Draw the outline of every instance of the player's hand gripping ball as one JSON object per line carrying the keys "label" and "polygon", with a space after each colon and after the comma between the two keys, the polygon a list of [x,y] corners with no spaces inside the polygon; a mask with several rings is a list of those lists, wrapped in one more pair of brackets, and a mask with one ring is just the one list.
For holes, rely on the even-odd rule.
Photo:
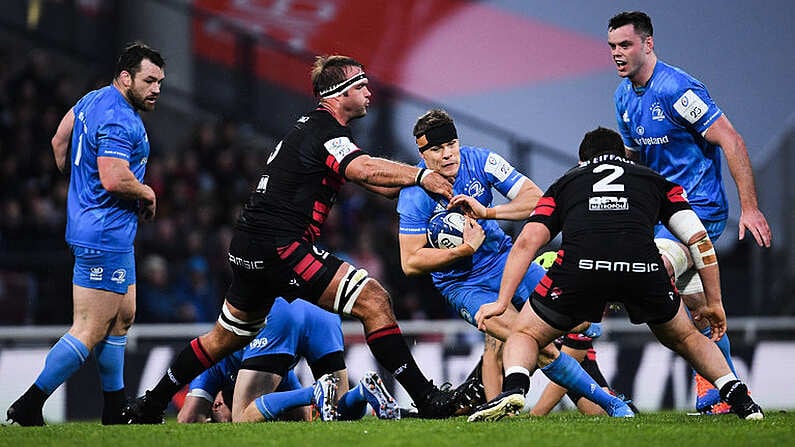
{"label": "player's hand gripping ball", "polygon": [[543,267],[548,270],[554,263],[557,257],[557,251],[547,251],[535,258],[533,262],[537,263]]}
{"label": "player's hand gripping ball", "polygon": [[441,212],[432,216],[427,227],[427,238],[431,246],[435,248],[446,249],[450,249],[460,246],[463,242],[463,231],[465,222],[465,218],[463,214],[456,212]]}

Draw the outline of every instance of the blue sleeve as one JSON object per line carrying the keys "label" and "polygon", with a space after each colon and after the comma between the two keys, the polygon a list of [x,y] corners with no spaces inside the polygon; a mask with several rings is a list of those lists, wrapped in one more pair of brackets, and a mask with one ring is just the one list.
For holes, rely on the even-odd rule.
{"label": "blue sleeve", "polygon": [[403,188],[400,193],[397,206],[397,211],[400,217],[399,234],[425,234],[427,228],[427,224],[432,214],[436,204],[423,189],[417,186],[411,186],[413,187]]}
{"label": "blue sleeve", "polygon": [[512,166],[508,161],[498,154],[491,152],[481,150],[478,157],[489,184],[507,198],[512,199],[518,191],[513,189],[520,186],[518,183],[526,177]]}
{"label": "blue sleeve", "polygon": [[630,130],[628,126],[628,116],[625,120],[626,110],[626,105],[622,93],[625,84],[621,83],[614,93],[615,115],[616,113],[617,128],[622,138],[625,147],[633,149],[638,147],[632,138]]}
{"label": "blue sleeve", "polygon": [[113,157],[123,159],[129,162],[133,148],[133,139],[129,134],[128,127],[116,120],[110,120],[100,125],[97,131],[97,141],[98,147],[97,156]]}
{"label": "blue sleeve", "polygon": [[677,124],[703,135],[706,131],[724,112],[717,106],[702,83],[694,79],[682,77],[674,88],[666,89],[665,98],[666,113]]}

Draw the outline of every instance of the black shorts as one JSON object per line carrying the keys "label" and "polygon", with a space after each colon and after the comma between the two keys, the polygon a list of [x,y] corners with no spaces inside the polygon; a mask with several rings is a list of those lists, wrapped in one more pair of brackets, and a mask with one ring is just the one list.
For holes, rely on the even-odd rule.
{"label": "black shorts", "polygon": [[535,312],[549,324],[559,330],[568,331],[583,321],[600,322],[606,305],[610,302],[623,302],[632,323],[660,324],[671,320],[679,310],[680,297],[667,274],[660,270],[642,273],[614,272],[587,272],[581,271],[551,270],[539,283],[530,298],[530,303]]}
{"label": "black shorts", "polygon": [[275,298],[280,296],[287,299],[299,297],[314,304],[328,286],[343,262],[332,254],[318,248],[304,240],[297,240],[280,243],[240,231],[236,231],[230,244],[228,259],[232,272],[232,281],[226,296],[227,301],[238,309],[249,312],[269,309]]}

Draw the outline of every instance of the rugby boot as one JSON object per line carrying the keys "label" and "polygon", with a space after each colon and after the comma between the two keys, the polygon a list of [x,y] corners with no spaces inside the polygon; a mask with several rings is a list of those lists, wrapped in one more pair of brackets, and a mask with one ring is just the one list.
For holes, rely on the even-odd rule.
{"label": "rugby boot", "polygon": [[476,408],[474,412],[467,419],[468,422],[488,421],[497,421],[506,417],[515,415],[522,411],[525,405],[525,396],[521,389],[513,389],[501,393],[492,400]]}
{"label": "rugby boot", "polygon": [[738,380],[734,380],[726,384],[721,388],[720,393],[722,399],[731,406],[731,411],[735,413],[739,418],[746,420],[760,420],[764,418],[763,410],[759,405],[755,403],[749,394],[746,385]]}

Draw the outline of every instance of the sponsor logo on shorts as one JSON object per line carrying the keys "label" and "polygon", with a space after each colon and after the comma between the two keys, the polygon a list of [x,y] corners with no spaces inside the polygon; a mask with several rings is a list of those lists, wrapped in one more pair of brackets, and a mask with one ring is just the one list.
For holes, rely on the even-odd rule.
{"label": "sponsor logo on shorts", "polygon": [[116,284],[121,284],[125,282],[126,278],[126,270],[124,269],[118,269],[113,272],[111,279],[111,281],[118,283]]}
{"label": "sponsor logo on shorts", "polygon": [[91,267],[89,270],[89,279],[92,281],[102,281],[103,273],[104,270],[102,266],[94,266],[96,267]]}
{"label": "sponsor logo on shorts", "polygon": [[621,272],[630,273],[645,273],[659,271],[661,266],[657,263],[651,263],[637,262],[604,260],[580,259],[578,263],[578,268],[582,270],[593,271]]}
{"label": "sponsor logo on shorts", "polygon": [[229,263],[237,266],[247,270],[264,270],[264,260],[250,260],[235,256],[229,253],[228,258]]}

